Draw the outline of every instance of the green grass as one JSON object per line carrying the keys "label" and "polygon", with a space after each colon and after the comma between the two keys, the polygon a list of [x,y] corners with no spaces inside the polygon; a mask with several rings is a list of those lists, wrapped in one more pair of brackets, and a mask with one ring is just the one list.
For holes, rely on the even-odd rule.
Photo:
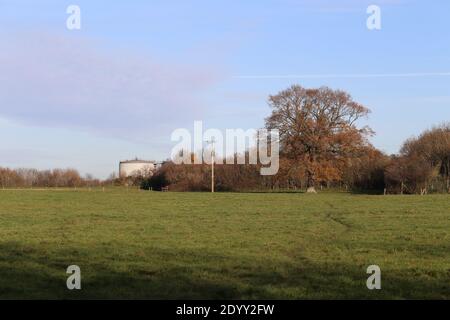
{"label": "green grass", "polygon": [[[0,190],[0,298],[89,299],[103,298],[174,299],[178,298],[199,299],[309,299],[313,298],[416,299],[450,299],[450,195],[406,196],[372,196],[331,193],[313,195],[290,193],[164,193],[119,189],[109,189],[105,191]],[[66,287],[66,267],[73,264],[80,265],[82,276],[82,290],[69,291]],[[369,291],[366,287],[366,267],[373,264],[379,265],[382,272],[382,289]]]}

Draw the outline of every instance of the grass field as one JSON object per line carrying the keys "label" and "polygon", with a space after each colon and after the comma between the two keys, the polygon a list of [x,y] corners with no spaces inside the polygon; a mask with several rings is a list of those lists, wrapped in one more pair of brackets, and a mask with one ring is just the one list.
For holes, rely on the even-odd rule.
{"label": "grass field", "polygon": [[[174,299],[178,298],[259,299],[363,298],[376,299],[427,298],[450,299],[450,195],[406,196],[372,196],[331,193],[313,195],[290,193],[163,193],[112,189],[106,191],[0,190],[0,298],[32,298],[56,299],[103,298]],[[379,265],[382,272],[382,290],[366,289],[366,267],[373,264]],[[81,267],[82,289],[69,291],[66,287],[66,268],[73,263]]]}

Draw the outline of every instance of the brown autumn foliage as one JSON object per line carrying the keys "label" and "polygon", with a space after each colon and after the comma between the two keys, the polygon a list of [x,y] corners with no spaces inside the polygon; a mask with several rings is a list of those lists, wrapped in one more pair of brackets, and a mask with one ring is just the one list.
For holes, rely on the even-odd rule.
{"label": "brown autumn foliage", "polygon": [[343,170],[342,181],[350,189],[359,191],[382,192],[385,187],[385,172],[386,168],[390,162],[390,158],[386,155],[372,146],[366,146],[361,151],[357,157],[353,157],[348,159]]}
{"label": "brown autumn foliage", "polygon": [[416,138],[410,138],[404,143],[400,151],[400,156],[394,157],[386,170],[386,183],[387,187],[401,193],[423,193],[429,190],[433,191],[446,192],[450,190],[450,178],[449,174],[450,166],[450,124],[444,124],[433,128],[424,132]]}
{"label": "brown autumn foliage", "polygon": [[[176,164],[170,161],[166,161],[154,175],[145,181],[141,186],[145,189],[161,190],[164,187],[169,186],[171,191],[209,191],[211,187],[211,166],[206,164]],[[218,191],[242,191],[247,190],[260,189],[264,179],[260,176],[259,167],[255,165],[219,164],[215,164],[215,189]]]}
{"label": "brown autumn foliage", "polygon": [[[317,89],[307,89],[295,85],[269,98],[269,104],[272,108],[272,113],[266,120],[266,129],[278,129],[280,133],[280,168],[275,176],[260,176],[258,165],[228,165],[216,164],[216,190],[229,191],[288,189],[312,189],[316,186],[339,187],[362,192],[393,193],[401,193],[450,192],[450,124],[445,124],[426,131],[417,138],[410,139],[405,142],[399,155],[389,157],[372,146],[366,138],[373,133],[369,127],[357,127],[357,121],[369,114],[370,110],[352,100],[351,96],[345,92],[324,87]],[[206,165],[178,165],[168,162],[151,178],[145,181],[144,187],[155,187],[170,186],[171,190],[210,190],[210,167]]]}
{"label": "brown autumn foliage", "polygon": [[444,180],[447,191],[450,187],[450,123],[446,123],[428,130],[424,132],[416,138],[412,138],[406,141],[400,151],[401,154],[407,157],[412,157],[419,158],[427,163],[429,167],[437,170],[437,172]]}
{"label": "brown autumn foliage", "polygon": [[42,187],[77,187],[99,185],[99,181],[89,176],[82,178],[76,169],[64,169],[40,170],[24,168],[17,169],[1,168],[0,166],[0,188],[19,188]]}
{"label": "brown autumn foliage", "polygon": [[385,173],[385,182],[390,192],[399,193],[407,193],[411,194],[418,193],[424,193],[429,185],[434,174],[433,167],[422,158],[414,155],[412,156],[398,156],[392,157],[390,164],[387,167]]}
{"label": "brown autumn foliage", "polygon": [[272,113],[266,120],[266,128],[271,129],[278,129],[280,134],[280,140],[281,156],[293,160],[293,164],[302,168],[306,174],[308,187],[312,192],[318,182],[326,180],[339,180],[342,171],[338,168],[343,166],[347,159],[356,155],[360,149],[368,145],[367,138],[372,132],[370,128],[366,127],[358,128],[356,122],[369,114],[369,109],[354,101],[350,95],[343,91],[322,87],[318,89],[305,89],[297,84],[269,98],[269,104],[272,109]]}
{"label": "brown autumn foliage", "polygon": [[[260,165],[221,164],[219,159],[215,166],[215,190],[220,191],[249,191],[283,189],[310,189],[317,186],[326,187],[340,187],[361,192],[415,193],[440,192],[450,192],[450,123],[446,123],[426,131],[417,137],[406,140],[398,155],[388,156],[370,145],[366,138],[373,132],[367,127],[358,127],[356,122],[368,114],[370,110],[352,100],[351,96],[345,92],[324,87],[317,89],[306,89],[299,86],[293,86],[269,98],[269,103],[272,108],[272,113],[266,120],[266,129],[278,129],[280,133],[280,165],[278,173],[273,176],[260,176]],[[179,165],[167,160],[153,175],[145,172],[123,179],[112,176],[102,183],[140,185],[145,189],[161,190],[164,186],[174,191],[209,191],[211,187],[211,166],[204,164],[191,165],[187,164]],[[48,170],[0,168],[0,187],[64,187],[93,186],[101,183],[89,175],[82,178],[75,169],[60,169]]]}

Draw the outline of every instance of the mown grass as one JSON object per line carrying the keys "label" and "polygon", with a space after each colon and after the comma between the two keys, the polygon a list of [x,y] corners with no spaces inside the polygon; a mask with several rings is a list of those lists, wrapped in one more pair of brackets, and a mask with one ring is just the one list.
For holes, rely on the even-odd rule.
{"label": "mown grass", "polygon": [[[87,299],[107,298],[170,299],[182,298],[195,299],[310,299],[314,298],[401,299],[450,299],[450,195],[409,196],[371,196],[331,193],[312,195],[293,193],[164,193],[117,189],[104,191],[0,190],[0,298]],[[380,265],[382,273],[382,289],[369,291],[366,287],[366,267],[373,264]],[[80,266],[82,275],[82,289],[69,291],[66,287],[66,267],[73,264]]]}

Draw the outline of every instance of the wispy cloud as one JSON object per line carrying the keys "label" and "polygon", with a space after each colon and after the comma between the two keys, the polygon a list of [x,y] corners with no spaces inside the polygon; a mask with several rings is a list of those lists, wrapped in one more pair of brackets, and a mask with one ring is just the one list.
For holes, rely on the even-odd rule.
{"label": "wispy cloud", "polygon": [[2,35],[2,41],[0,45],[0,116],[23,123],[40,126],[66,127],[91,131],[104,135],[110,135],[130,139],[141,137],[161,136],[161,132],[169,132],[199,114],[203,107],[200,97],[201,93],[216,83],[219,73],[206,66],[202,67],[157,60],[153,59],[147,55],[122,51],[115,48],[110,51],[96,42],[78,37],[58,35],[40,32],[36,33]]}
{"label": "wispy cloud", "polygon": [[360,12],[369,6],[369,5],[374,4],[385,7],[390,6],[406,5],[411,0],[376,0],[378,1],[370,0],[338,0],[340,1],[332,0],[284,0],[284,2],[291,6],[295,7],[299,7],[306,10],[324,12],[353,12],[357,11]]}
{"label": "wispy cloud", "polygon": [[429,77],[445,77],[450,76],[450,72],[418,72],[414,73],[374,73],[352,74],[308,74],[266,75],[246,75],[234,76],[234,78],[243,79],[319,79],[342,78],[406,78]]}

